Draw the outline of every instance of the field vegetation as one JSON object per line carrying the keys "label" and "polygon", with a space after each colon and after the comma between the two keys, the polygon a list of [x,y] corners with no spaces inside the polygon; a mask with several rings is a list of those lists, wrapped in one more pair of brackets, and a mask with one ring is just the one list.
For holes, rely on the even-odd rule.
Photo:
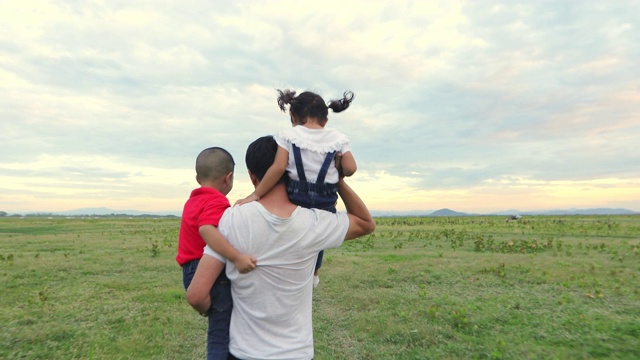
{"label": "field vegetation", "polygon": [[[640,216],[532,216],[509,222],[503,217],[460,217],[378,218],[375,233],[326,252],[320,283],[314,294],[315,359],[640,359]],[[206,322],[185,301],[180,269],[175,259],[179,220],[170,218],[0,218],[0,359],[204,359]]]}

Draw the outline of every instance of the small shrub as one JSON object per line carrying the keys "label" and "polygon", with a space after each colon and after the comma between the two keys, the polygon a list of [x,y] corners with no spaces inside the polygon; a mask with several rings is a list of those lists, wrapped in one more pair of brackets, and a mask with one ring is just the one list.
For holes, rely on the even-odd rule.
{"label": "small shrub", "polygon": [[157,257],[159,253],[159,247],[157,243],[152,243],[151,245],[151,249],[152,257]]}

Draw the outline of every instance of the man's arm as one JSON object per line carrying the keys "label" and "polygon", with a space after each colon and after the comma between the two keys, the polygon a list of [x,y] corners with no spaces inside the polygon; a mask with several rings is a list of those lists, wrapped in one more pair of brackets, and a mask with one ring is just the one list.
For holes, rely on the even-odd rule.
{"label": "man's arm", "polygon": [[204,315],[207,314],[211,304],[210,291],[216,280],[223,269],[225,264],[212,256],[204,254],[199,263],[193,278],[187,290],[186,294],[187,300],[192,307],[200,313]]}
{"label": "man's arm", "polygon": [[345,183],[342,177],[337,184],[338,192],[344,203],[349,217],[349,227],[344,240],[349,240],[372,233],[375,229],[376,225],[367,207],[357,194]]}

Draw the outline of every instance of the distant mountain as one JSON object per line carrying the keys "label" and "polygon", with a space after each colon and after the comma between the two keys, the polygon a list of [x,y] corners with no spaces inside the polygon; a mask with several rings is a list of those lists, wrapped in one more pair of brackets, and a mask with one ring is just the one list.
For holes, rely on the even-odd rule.
{"label": "distant mountain", "polygon": [[464,216],[469,216],[469,214],[460,212],[458,212],[448,209],[444,208],[446,209],[441,209],[433,212],[428,216],[443,216],[447,217]]}
{"label": "distant mountain", "polygon": [[[602,208],[580,209],[529,211],[524,211],[513,209],[502,211],[482,214],[458,212],[450,209],[445,208],[436,211],[428,210],[398,211],[392,211],[372,210],[371,212],[374,217],[399,217],[438,216],[442,217],[490,215],[503,216],[528,215],[550,215],[554,216],[563,215],[640,215],[640,212],[635,212],[631,210],[620,208]],[[103,207],[96,208],[84,208],[58,212],[26,212],[21,215],[40,215],[43,216],[47,215],[60,216],[111,216],[115,215],[140,216],[181,216],[181,211],[150,212],[146,212],[135,210],[116,210]],[[22,214],[8,214],[14,216]]]}
{"label": "distant mountain", "polygon": [[[523,212],[516,209],[510,209],[504,211],[494,212],[486,215],[510,216],[514,216],[523,213]],[[526,213],[529,214],[533,214],[530,212]]]}
{"label": "distant mountain", "polygon": [[444,208],[436,211],[430,210],[399,211],[386,211],[372,210],[371,212],[372,216],[377,217],[410,217],[433,216],[469,216],[472,214],[463,213]]}
{"label": "distant mountain", "polygon": [[425,210],[403,211],[390,211],[370,210],[372,216],[377,217],[413,217],[430,216],[434,210]]}
{"label": "distant mountain", "polygon": [[557,210],[553,210],[530,212],[522,212],[522,214],[539,215],[629,215],[640,214],[640,213],[632,211],[627,209],[617,208],[594,208],[590,209],[579,209]]}
{"label": "distant mountain", "polygon": [[117,210],[101,207],[97,208],[85,208],[70,210],[69,211],[55,212],[50,213],[51,215],[68,216],[96,216],[119,215],[142,216],[142,215],[159,216],[165,216],[170,215],[177,216],[181,216],[181,212],[146,212],[135,210]]}
{"label": "distant mountain", "polygon": [[458,216],[475,216],[488,215],[505,216],[528,215],[613,215],[640,215],[640,212],[635,212],[631,210],[619,208],[603,208],[581,209],[555,210],[531,211],[522,211],[515,209],[511,209],[503,211],[482,214],[458,212],[450,209],[445,208],[435,211],[398,211],[372,211],[372,216]]}

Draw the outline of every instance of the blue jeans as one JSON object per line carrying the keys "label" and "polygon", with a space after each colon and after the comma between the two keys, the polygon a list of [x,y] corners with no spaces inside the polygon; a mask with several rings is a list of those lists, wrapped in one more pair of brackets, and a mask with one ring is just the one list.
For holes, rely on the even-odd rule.
{"label": "blue jeans", "polygon": [[[211,306],[208,313],[207,352],[207,360],[226,360],[229,355],[229,330],[232,308],[233,306],[230,287],[230,282],[226,275],[224,267],[214,284],[210,292],[211,300]],[[186,290],[191,282],[196,271],[199,260],[194,260],[183,265],[183,284]]]}

